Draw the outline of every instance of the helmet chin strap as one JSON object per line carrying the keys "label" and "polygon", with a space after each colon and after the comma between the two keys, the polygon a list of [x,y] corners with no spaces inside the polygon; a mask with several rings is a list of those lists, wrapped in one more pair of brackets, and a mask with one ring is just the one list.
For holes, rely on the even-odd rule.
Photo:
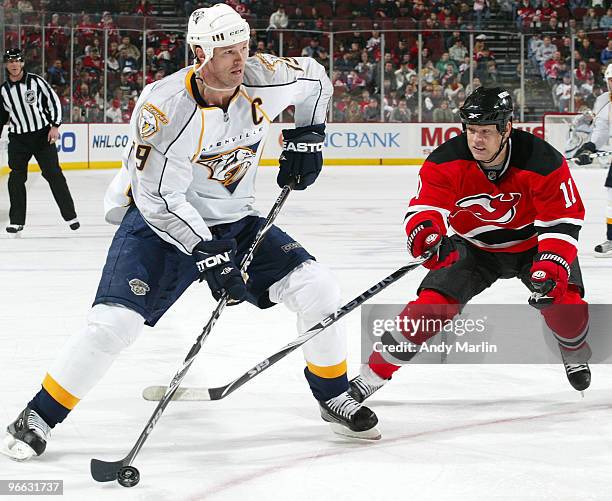
{"label": "helmet chin strap", "polygon": [[220,88],[214,87],[208,84],[204,81],[203,77],[199,76],[196,76],[196,80],[202,82],[203,86],[207,89],[218,92],[228,92],[233,91],[237,88],[236,87],[224,88]]}
{"label": "helmet chin strap", "polygon": [[193,66],[196,80],[201,82],[203,86],[207,89],[217,92],[227,92],[234,91],[236,87],[224,88],[220,88],[214,87],[206,83],[201,72],[206,64],[211,60],[209,59],[202,63],[198,65],[199,61],[196,56]]}
{"label": "helmet chin strap", "polygon": [[507,138],[504,142],[504,138],[506,133],[505,131],[501,134],[502,138],[498,149],[494,155],[489,159],[485,161],[479,161],[480,164],[489,164],[493,162],[501,152],[509,140]]}

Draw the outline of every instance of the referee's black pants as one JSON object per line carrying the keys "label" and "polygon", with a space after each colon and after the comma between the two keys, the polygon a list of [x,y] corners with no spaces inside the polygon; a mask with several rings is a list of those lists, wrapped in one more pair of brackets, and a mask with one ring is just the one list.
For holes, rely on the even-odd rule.
{"label": "referee's black pants", "polygon": [[11,224],[24,225],[26,217],[26,190],[25,185],[28,173],[28,163],[33,155],[36,159],[41,169],[42,175],[49,184],[55,200],[65,221],[69,221],[76,218],[74,203],[65,178],[60,167],[56,146],[48,142],[49,126],[31,133],[16,134],[9,133],[8,160],[10,170],[8,182],[8,187],[10,202],[9,218]]}

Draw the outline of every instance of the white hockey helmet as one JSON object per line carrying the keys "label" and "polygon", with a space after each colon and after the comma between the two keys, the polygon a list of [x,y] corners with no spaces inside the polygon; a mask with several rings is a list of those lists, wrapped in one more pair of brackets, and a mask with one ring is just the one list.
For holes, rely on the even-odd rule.
{"label": "white hockey helmet", "polygon": [[[250,40],[250,28],[248,22],[241,17],[233,8],[228,5],[221,3],[208,8],[201,8],[194,11],[189,18],[186,41],[194,54],[197,46],[202,48],[206,57],[205,64],[212,58],[215,47],[223,47]],[[194,66],[197,68],[197,60]]]}

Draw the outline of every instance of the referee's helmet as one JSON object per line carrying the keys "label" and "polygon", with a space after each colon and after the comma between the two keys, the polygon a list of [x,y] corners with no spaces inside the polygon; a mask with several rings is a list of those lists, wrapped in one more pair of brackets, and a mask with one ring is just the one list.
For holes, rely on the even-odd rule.
{"label": "referee's helmet", "polygon": [[23,54],[20,48],[12,48],[7,50],[6,50],[3,56],[3,62],[5,63],[11,61],[23,61]]}

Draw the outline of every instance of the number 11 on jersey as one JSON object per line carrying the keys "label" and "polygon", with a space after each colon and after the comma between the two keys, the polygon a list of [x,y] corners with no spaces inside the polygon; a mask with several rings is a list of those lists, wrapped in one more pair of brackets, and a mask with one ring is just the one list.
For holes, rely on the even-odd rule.
{"label": "number 11 on jersey", "polygon": [[563,182],[560,184],[560,188],[563,193],[565,201],[565,208],[569,208],[576,202],[576,198],[572,181],[571,177],[567,182]]}

